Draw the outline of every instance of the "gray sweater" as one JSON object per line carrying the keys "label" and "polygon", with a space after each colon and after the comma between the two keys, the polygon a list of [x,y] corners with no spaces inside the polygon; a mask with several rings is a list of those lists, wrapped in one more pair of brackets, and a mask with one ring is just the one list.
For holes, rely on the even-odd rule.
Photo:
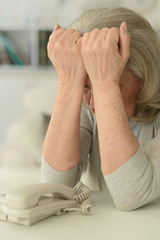
{"label": "gray sweater", "polygon": [[160,197],[160,114],[151,122],[147,124],[142,124],[139,132],[138,139],[140,146],[136,153],[125,163],[109,175],[103,175],[101,171],[101,166],[99,148],[97,127],[95,115],[88,109],[82,106],[81,116],[80,139],[80,161],[78,165],[69,171],[63,172],[58,171],[52,168],[42,155],[41,176],[42,182],[54,182],[68,185],[72,187],[80,180],[93,190],[102,190],[107,187],[116,206],[119,210],[129,211],[138,208],[155,200]]}

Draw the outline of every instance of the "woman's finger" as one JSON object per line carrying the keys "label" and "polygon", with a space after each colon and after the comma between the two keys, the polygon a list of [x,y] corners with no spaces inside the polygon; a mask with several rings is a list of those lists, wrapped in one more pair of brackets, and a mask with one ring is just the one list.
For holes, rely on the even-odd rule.
{"label": "woman's finger", "polygon": [[122,57],[124,58],[128,58],[130,54],[130,36],[127,29],[127,25],[126,22],[122,22],[122,24],[120,26],[120,52]]}
{"label": "woman's finger", "polygon": [[69,38],[69,43],[74,44],[72,43],[76,44],[78,40],[82,35],[80,32],[76,31],[72,33]]}
{"label": "woman's finger", "polygon": [[57,31],[60,27],[61,28],[59,24],[56,24],[54,28],[53,32]]}
{"label": "woman's finger", "polygon": [[55,31],[53,31],[49,38],[50,41],[57,40],[65,31],[65,29],[63,28],[57,28],[59,29],[55,28]]}
{"label": "woman's finger", "polygon": [[83,44],[87,43],[88,40],[90,35],[90,32],[85,32],[82,38],[82,42]]}
{"label": "woman's finger", "polygon": [[89,35],[89,39],[90,41],[94,41],[97,37],[98,33],[99,35],[100,29],[95,28],[95,29],[92,30]]}
{"label": "woman's finger", "polygon": [[117,50],[118,48],[120,38],[119,33],[119,29],[117,28],[110,28],[107,33],[105,39],[106,37],[107,43],[108,41],[108,46],[114,46],[115,48],[115,45]]}
{"label": "woman's finger", "polygon": [[106,38],[107,34],[108,34],[109,28],[102,28],[99,32],[97,36],[96,40],[100,40]]}

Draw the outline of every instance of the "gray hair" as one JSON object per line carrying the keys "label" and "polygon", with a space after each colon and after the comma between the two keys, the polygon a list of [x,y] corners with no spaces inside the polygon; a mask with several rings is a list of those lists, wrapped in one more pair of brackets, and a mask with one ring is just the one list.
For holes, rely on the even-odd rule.
{"label": "gray hair", "polygon": [[121,8],[105,8],[91,9],[84,13],[79,17],[72,23],[71,28],[82,33],[89,32],[96,28],[101,29],[105,27],[112,28],[110,27],[115,27],[119,28],[121,23],[124,21],[127,23],[128,31],[131,37],[130,53],[130,57],[127,63],[126,68],[131,71],[135,74],[137,78],[143,81],[143,87],[139,96],[136,102],[136,109],[133,117],[132,118],[133,121],[141,123],[145,123],[151,121],[155,118],[159,111],[160,107],[160,57],[160,41],[158,36],[149,23],[145,18],[136,12],[125,8]]}

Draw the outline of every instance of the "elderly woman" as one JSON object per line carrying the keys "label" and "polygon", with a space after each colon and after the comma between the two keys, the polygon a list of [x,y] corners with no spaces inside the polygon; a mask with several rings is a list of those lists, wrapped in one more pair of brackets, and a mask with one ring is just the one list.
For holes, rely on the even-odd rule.
{"label": "elderly woman", "polygon": [[73,22],[70,29],[64,29],[57,24],[48,42],[48,55],[54,66],[58,76],[59,83],[56,102],[44,143],[42,163],[42,180],[48,182],[56,182],[74,186],[84,174],[87,179],[87,184],[94,190],[100,190],[107,186],[117,208],[126,211],[138,208],[160,197],[160,72],[160,42],[155,32],[147,21],[140,15],[130,10],[122,8],[108,8],[104,9],[94,9],[86,12]]}

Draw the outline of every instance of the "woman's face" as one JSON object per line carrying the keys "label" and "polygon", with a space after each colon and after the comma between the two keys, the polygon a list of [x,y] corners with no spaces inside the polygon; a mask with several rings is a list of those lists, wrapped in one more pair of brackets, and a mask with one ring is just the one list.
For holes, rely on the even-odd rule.
{"label": "woman's face", "polygon": [[[135,111],[136,100],[139,95],[142,88],[142,84],[141,82],[132,72],[128,71],[124,71],[121,76],[120,81],[120,87],[123,101],[126,112],[128,118],[132,117]],[[86,80],[85,86],[84,88],[83,99],[85,102],[90,108],[93,113],[95,113],[94,99],[93,95],[92,86],[89,77]]]}

